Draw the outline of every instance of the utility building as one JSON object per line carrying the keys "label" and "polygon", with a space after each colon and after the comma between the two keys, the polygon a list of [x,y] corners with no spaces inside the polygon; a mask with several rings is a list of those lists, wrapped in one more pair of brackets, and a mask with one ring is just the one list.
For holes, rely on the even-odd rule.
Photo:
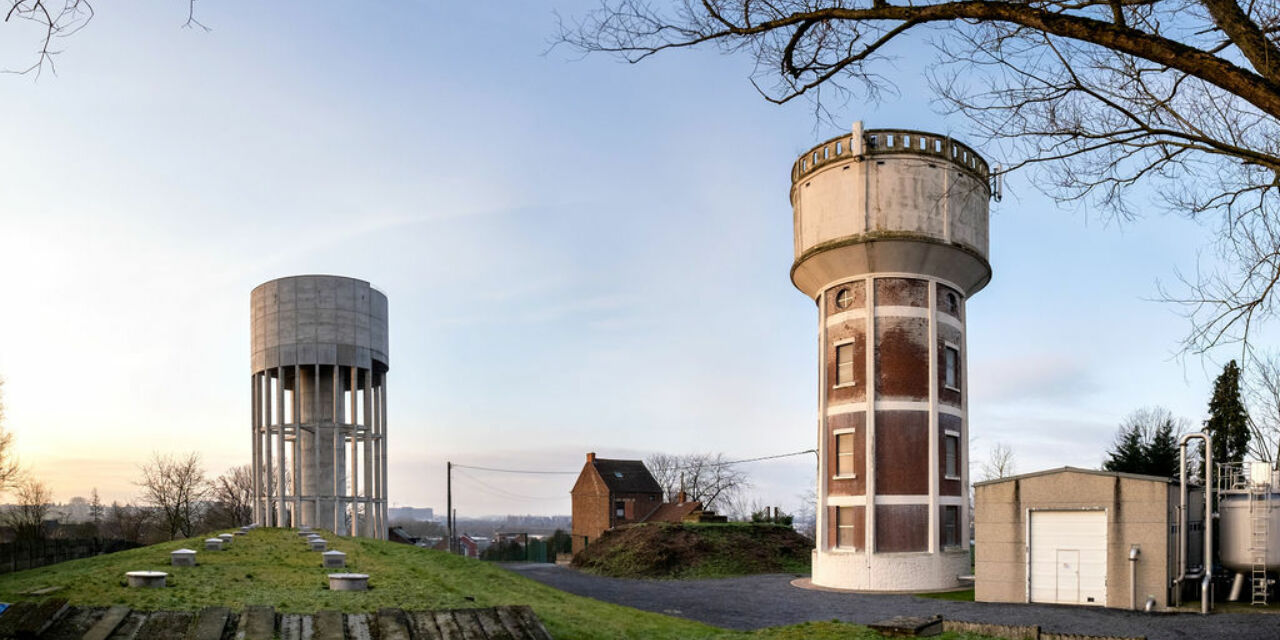
{"label": "utility building", "polygon": [[851,134],[833,138],[804,153],[792,166],[795,260],[790,273],[794,285],[815,301],[818,309],[819,367],[817,538],[813,561],[813,583],[829,587],[886,591],[943,589],[959,585],[958,576],[969,573],[967,444],[966,301],[988,283],[988,203],[991,193],[987,163],[970,148],[942,135],[905,130],[865,130],[857,122]]}
{"label": "utility building", "polygon": [[364,281],[338,276],[306,275],[274,279],[255,288],[251,295],[252,422],[253,516],[256,522],[270,526],[308,526],[330,529],[338,534],[382,538],[387,536],[387,484],[386,377],[388,370],[388,304],[386,296]]}
{"label": "utility building", "polygon": [[[1141,609],[1149,598],[1155,608],[1163,609],[1172,602],[1172,583],[1177,574],[1176,564],[1179,485],[1171,478],[1065,467],[975,483],[976,600],[986,602],[1029,602]],[[1197,486],[1188,505],[1188,557],[1194,560],[1203,555],[1203,492]]]}

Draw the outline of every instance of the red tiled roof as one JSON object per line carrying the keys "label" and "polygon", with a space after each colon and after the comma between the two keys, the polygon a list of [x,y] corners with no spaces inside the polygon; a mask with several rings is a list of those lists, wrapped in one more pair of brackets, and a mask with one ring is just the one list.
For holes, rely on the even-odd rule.
{"label": "red tiled roof", "polygon": [[682,503],[663,503],[642,521],[647,522],[665,522],[678,523],[683,521],[685,517],[693,513],[701,510],[702,506],[699,501],[691,501]]}

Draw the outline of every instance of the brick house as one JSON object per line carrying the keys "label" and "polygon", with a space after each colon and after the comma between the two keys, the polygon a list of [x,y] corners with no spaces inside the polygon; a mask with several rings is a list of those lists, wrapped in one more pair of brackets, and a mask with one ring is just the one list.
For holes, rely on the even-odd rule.
{"label": "brick house", "polygon": [[656,521],[679,522],[702,514],[701,502],[685,501],[682,493],[676,503],[663,503],[663,489],[640,460],[621,460],[597,458],[595,453],[588,453],[585,464],[572,490],[572,552],[577,553],[608,530],[621,525]]}

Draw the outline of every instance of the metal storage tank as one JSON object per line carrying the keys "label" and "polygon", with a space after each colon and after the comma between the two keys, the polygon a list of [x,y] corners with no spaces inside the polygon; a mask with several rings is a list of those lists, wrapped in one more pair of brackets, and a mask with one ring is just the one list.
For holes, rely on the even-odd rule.
{"label": "metal storage tank", "polygon": [[1251,603],[1267,604],[1270,585],[1268,573],[1280,572],[1280,545],[1275,537],[1280,535],[1280,481],[1280,472],[1273,470],[1269,462],[1245,462],[1218,465],[1219,519],[1218,552],[1220,564],[1236,573],[1230,596],[1231,600],[1239,599],[1245,585],[1249,585]]}

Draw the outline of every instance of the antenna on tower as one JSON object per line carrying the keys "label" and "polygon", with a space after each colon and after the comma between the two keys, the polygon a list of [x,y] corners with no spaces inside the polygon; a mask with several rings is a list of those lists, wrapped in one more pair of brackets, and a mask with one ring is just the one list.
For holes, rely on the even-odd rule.
{"label": "antenna on tower", "polygon": [[1003,169],[1002,165],[998,164],[994,166],[992,177],[991,191],[993,199],[998,202],[1002,201],[1003,191]]}
{"label": "antenna on tower", "polygon": [[856,121],[852,124],[850,144],[850,152],[853,157],[858,158],[864,155],[865,151],[864,133],[862,121]]}

